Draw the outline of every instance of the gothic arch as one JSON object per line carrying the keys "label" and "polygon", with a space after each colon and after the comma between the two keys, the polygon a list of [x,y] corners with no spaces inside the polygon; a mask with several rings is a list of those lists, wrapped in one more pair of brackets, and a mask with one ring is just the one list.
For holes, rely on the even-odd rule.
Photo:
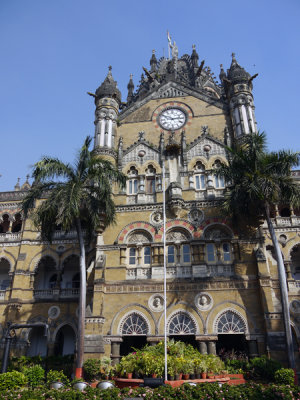
{"label": "gothic arch", "polygon": [[206,171],[208,168],[208,164],[207,159],[203,156],[196,156],[195,158],[194,156],[188,164],[188,170],[191,171],[195,171],[194,168],[197,162],[200,162],[205,168]]}
{"label": "gothic arch", "polygon": [[151,325],[149,320],[144,313],[138,310],[131,310],[123,316],[119,323],[117,330],[118,334],[123,336],[124,335],[136,334],[137,335],[151,335]]}
{"label": "gothic arch", "polygon": [[58,266],[59,262],[59,260],[58,255],[56,251],[50,247],[46,247],[48,248],[42,250],[35,255],[30,261],[28,270],[34,273],[38,272],[37,271],[38,265],[42,258],[46,256],[48,256],[54,259],[55,261],[56,266]]}
{"label": "gothic arch", "polygon": [[233,334],[237,333],[241,333],[245,334],[249,333],[247,322],[240,312],[233,308],[227,308],[227,309],[220,311],[215,318],[213,324],[213,333],[217,334],[222,333],[222,334],[227,333]]}
{"label": "gothic arch", "polygon": [[218,230],[221,237],[221,238],[228,239],[232,239],[234,235],[231,229],[227,224],[220,222],[213,222],[215,223],[210,223],[206,225],[204,229],[202,234],[204,238],[209,239],[214,239],[214,236],[216,236]]}
{"label": "gothic arch", "polygon": [[161,168],[158,162],[154,160],[147,160],[141,169],[141,173],[144,174],[146,174],[146,171],[151,164],[155,169],[156,171],[156,174],[160,174],[161,172]]}
{"label": "gothic arch", "polygon": [[[225,301],[220,302],[213,307],[209,312],[205,321],[205,326],[206,332],[210,333],[214,331],[214,321],[211,325],[210,321],[217,308],[218,308],[223,305],[225,305],[225,306],[217,315],[217,316],[221,313],[227,310],[231,310],[235,311],[240,315],[241,315],[244,321],[248,319],[251,324],[253,328],[254,333],[259,333],[259,329],[258,329],[254,318],[251,312],[248,311],[246,307],[242,305],[237,302],[233,301],[223,300]],[[247,333],[250,333],[249,325],[246,321]],[[238,309],[244,310],[242,314]],[[232,305],[235,307],[230,307],[230,305]],[[213,320],[215,321],[216,316]],[[243,316],[245,314],[246,318]]]}
{"label": "gothic arch", "polygon": [[6,261],[7,261],[7,262],[9,266],[8,275],[12,275],[13,273],[13,265],[10,259],[7,255],[0,255],[0,262],[2,258],[4,260]]}
{"label": "gothic arch", "polygon": [[[177,312],[178,311],[183,310],[187,312],[191,315],[192,315],[192,310],[197,316],[201,320],[203,332],[206,333],[205,330],[205,321],[203,317],[197,308],[189,303],[188,303],[184,301],[180,301],[175,305],[171,304],[168,306],[167,307],[167,311],[171,310],[173,307],[174,309],[175,310],[170,313],[170,316]],[[159,329],[164,317],[164,314],[162,313],[159,318],[157,324]],[[175,307],[178,306],[182,306],[186,308],[182,308],[176,309]],[[193,317],[197,324],[197,325],[199,329],[199,325],[195,317]],[[188,307],[191,311],[186,311]]]}
{"label": "gothic arch", "polygon": [[55,342],[57,334],[61,328],[62,328],[67,325],[68,326],[69,326],[73,329],[75,336],[76,341],[77,339],[77,328],[74,322],[68,319],[62,322],[57,326],[56,327],[54,331],[53,330],[52,338],[51,338],[53,342]]}
{"label": "gothic arch", "polygon": [[167,320],[167,331],[169,335],[191,334],[196,335],[194,334],[199,334],[199,327],[196,319],[191,313],[184,309],[177,309],[170,314]]}
{"label": "gothic arch", "polygon": [[138,176],[142,174],[142,167],[136,162],[131,162],[127,163],[122,169],[122,171],[126,176],[132,167],[138,171],[136,172],[138,172],[136,176],[138,177]]}
{"label": "gothic arch", "polygon": [[118,235],[117,239],[116,239],[115,243],[121,244],[125,244],[129,235],[135,231],[135,230],[140,231],[145,231],[152,238],[151,242],[153,242],[155,231],[155,227],[151,224],[144,221],[136,221],[125,226]]}
{"label": "gothic arch", "polygon": [[[121,321],[122,321],[125,316],[135,312],[139,313],[145,317],[149,324],[149,334],[151,331],[151,322],[152,321],[155,330],[155,334],[159,333],[158,332],[157,322],[156,321],[153,312],[143,305],[138,303],[129,303],[131,304],[126,305],[119,310],[114,316],[111,323],[109,332],[107,333],[110,335],[118,334]],[[151,320],[147,317],[145,316],[150,314]],[[129,310],[123,315],[123,312],[127,309]],[[118,326],[116,326],[117,322],[118,321],[119,321]],[[142,308],[142,311],[138,310]]]}
{"label": "gothic arch", "polygon": [[[166,235],[172,231],[181,231],[187,236],[187,240],[191,240],[193,238],[194,226],[189,222],[187,220],[175,219],[176,220],[168,221],[166,224]],[[162,239],[163,237],[163,226],[161,226],[156,236],[157,239]]]}
{"label": "gothic arch", "polygon": [[221,163],[222,163],[226,165],[228,164],[227,160],[226,159],[223,155],[217,154],[212,156],[211,156],[208,163],[208,169],[210,169],[214,168],[213,165],[218,159]]}

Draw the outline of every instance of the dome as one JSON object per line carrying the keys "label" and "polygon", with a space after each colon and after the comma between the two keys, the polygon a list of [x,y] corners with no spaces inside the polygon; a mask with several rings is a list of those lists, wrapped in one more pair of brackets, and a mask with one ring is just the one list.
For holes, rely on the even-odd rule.
{"label": "dome", "polygon": [[227,75],[228,79],[234,82],[235,81],[248,81],[250,78],[251,77],[249,73],[237,63],[234,53],[232,55],[232,62],[229,70]]}
{"label": "dome", "polygon": [[117,83],[113,78],[111,71],[112,67],[110,65],[108,73],[105,79],[101,85],[98,88],[95,93],[98,99],[99,98],[108,97],[116,99],[120,104],[121,100],[121,93],[119,89],[117,87]]}

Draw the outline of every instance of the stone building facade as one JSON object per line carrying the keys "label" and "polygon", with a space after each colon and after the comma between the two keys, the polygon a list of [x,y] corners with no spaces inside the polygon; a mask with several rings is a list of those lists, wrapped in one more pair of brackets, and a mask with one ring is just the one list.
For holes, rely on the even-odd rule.
{"label": "stone building facade", "polygon": [[[171,59],[157,58],[154,51],[136,90],[131,76],[128,85],[127,102],[123,102],[110,68],[107,77],[93,95],[96,104],[94,153],[109,159],[128,176],[126,191],[115,190],[114,199],[117,206],[117,223],[98,233],[87,247],[87,296],[85,358],[100,357],[104,354],[109,355],[116,361],[133,346],[138,347],[146,343],[156,343],[164,336],[163,257],[163,192],[165,187],[166,199],[167,335],[191,343],[203,352],[214,353],[223,348],[245,351],[251,356],[266,354],[285,361],[284,334],[277,266],[266,222],[254,235],[240,235],[226,216],[222,215],[219,206],[225,188],[224,181],[213,174],[212,169],[225,162],[228,156],[225,146],[257,131],[252,91],[254,78],[239,65],[234,55],[229,69],[225,72],[222,66],[218,81],[210,69],[200,62],[194,45],[191,55],[179,56],[175,45]],[[0,193],[0,331],[2,338],[8,322],[30,323],[45,322],[50,326],[48,337],[42,335],[42,328],[28,328],[17,331],[13,349],[15,354],[43,354],[68,354],[76,352],[77,314],[79,294],[79,252],[75,232],[55,231],[52,245],[44,242],[29,220],[23,221],[19,204],[30,186],[27,180],[21,187],[18,182],[14,191]],[[298,348],[300,334],[300,213],[285,204],[274,207],[273,221],[285,261],[296,359],[299,365]],[[300,179],[300,171],[293,171],[295,179]]]}

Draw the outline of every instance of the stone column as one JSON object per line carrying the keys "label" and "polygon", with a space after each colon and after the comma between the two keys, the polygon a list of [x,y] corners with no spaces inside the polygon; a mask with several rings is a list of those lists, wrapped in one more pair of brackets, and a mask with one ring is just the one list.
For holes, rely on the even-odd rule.
{"label": "stone column", "polygon": [[292,277],[291,266],[291,262],[289,261],[287,261],[283,264],[285,264],[285,266],[287,277],[288,280],[293,279]]}
{"label": "stone column", "polygon": [[207,354],[207,343],[204,341],[199,341],[198,344],[199,350],[201,354]]}
{"label": "stone column", "polygon": [[249,340],[248,343],[249,357],[252,358],[256,357],[260,354],[258,354],[258,350],[257,341],[255,340]]}
{"label": "stone column", "polygon": [[126,248],[120,248],[120,265],[124,266],[125,264],[126,266]]}
{"label": "stone column", "polygon": [[208,344],[208,354],[211,354],[216,355],[216,342],[214,341],[209,341]]}
{"label": "stone column", "polygon": [[121,356],[120,355],[120,345],[123,341],[122,337],[118,338],[114,337],[116,338],[111,339],[111,353],[112,365],[115,365],[119,363],[120,361]]}
{"label": "stone column", "polygon": [[165,339],[164,338],[163,336],[150,336],[148,337],[147,338],[147,342],[152,346],[154,346]]}

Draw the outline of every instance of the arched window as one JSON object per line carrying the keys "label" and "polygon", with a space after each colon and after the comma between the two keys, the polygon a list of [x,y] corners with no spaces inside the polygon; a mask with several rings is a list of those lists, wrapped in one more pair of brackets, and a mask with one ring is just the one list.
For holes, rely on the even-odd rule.
{"label": "arched window", "polygon": [[20,232],[22,228],[22,224],[21,213],[20,215],[19,213],[15,215],[15,220],[12,225],[12,231],[13,233]]}
{"label": "arched window", "polygon": [[195,189],[198,190],[204,190],[206,187],[205,168],[205,166],[199,161],[195,163],[194,170],[194,181]]}
{"label": "arched window", "polygon": [[152,165],[149,165],[145,172],[146,172],[146,181],[145,190],[147,194],[154,194],[156,191],[156,186],[155,182],[156,170]]}
{"label": "arched window", "polygon": [[50,277],[49,282],[49,288],[53,289],[56,285],[57,279],[57,274],[54,274]]}
{"label": "arched window", "polygon": [[188,314],[184,312],[180,311],[180,312],[176,313],[171,319],[169,323],[169,333],[170,335],[191,334],[195,334],[196,332],[196,327],[194,322]]}
{"label": "arched window", "polygon": [[46,255],[40,259],[36,269],[36,273],[34,281],[34,289],[42,290],[49,289],[50,279],[56,272],[56,263],[54,259],[50,256]]}
{"label": "arched window", "polygon": [[121,334],[124,335],[146,335],[149,331],[147,323],[145,319],[140,315],[136,313],[133,313],[126,317],[126,318],[122,324],[121,327]]}
{"label": "arched window", "polygon": [[10,269],[10,265],[8,261],[4,258],[0,258],[0,290],[5,290],[10,286],[11,280],[9,274]]}
{"label": "arched window", "polygon": [[295,280],[300,280],[300,244],[299,244],[293,248],[291,252],[291,269],[292,275]]}
{"label": "arched window", "polygon": [[[72,254],[65,259],[63,263],[63,272],[62,276],[61,287],[64,289],[68,289],[75,288],[74,284],[75,286],[79,284],[74,282],[80,282],[80,279],[75,279],[76,275],[78,275],[80,270],[79,263],[79,258],[76,254]],[[79,288],[79,286],[76,287]]]}
{"label": "arched window", "polygon": [[230,262],[231,260],[231,255],[230,244],[228,243],[223,243],[222,246],[222,251],[223,261],[226,262]]}
{"label": "arched window", "polygon": [[1,229],[1,233],[5,233],[8,232],[10,223],[9,216],[8,214],[4,214],[1,219],[2,221],[0,225]]}
{"label": "arched window", "polygon": [[127,193],[130,195],[136,194],[138,191],[138,186],[139,182],[138,177],[138,172],[137,170],[133,165],[128,172],[127,171],[129,179],[127,181]]}
{"label": "arched window", "polygon": [[[225,182],[223,177],[221,176],[214,175],[214,184],[216,189],[223,189],[225,186]],[[220,160],[216,160],[214,164],[213,163],[213,168],[218,169],[222,164]]]}
{"label": "arched window", "polygon": [[72,288],[80,288],[80,273],[77,273],[73,276],[72,281]]}
{"label": "arched window", "polygon": [[240,333],[244,333],[246,332],[246,328],[245,324],[243,320],[238,314],[234,312],[229,310],[230,311],[226,311],[218,318],[217,325],[217,333],[228,334]]}

